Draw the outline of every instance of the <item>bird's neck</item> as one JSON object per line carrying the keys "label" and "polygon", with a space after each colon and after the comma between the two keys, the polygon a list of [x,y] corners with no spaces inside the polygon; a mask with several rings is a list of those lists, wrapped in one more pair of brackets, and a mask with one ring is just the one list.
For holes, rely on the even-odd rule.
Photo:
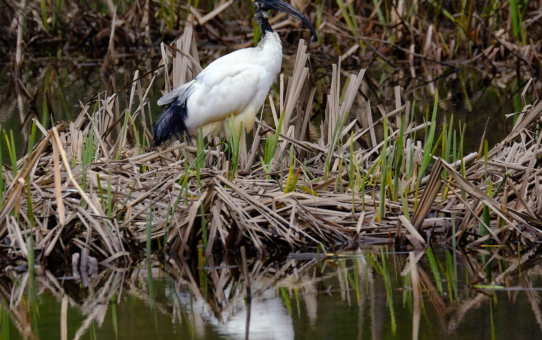
{"label": "bird's neck", "polygon": [[268,12],[264,10],[261,10],[257,9],[255,15],[255,19],[258,25],[262,32],[262,39],[265,37],[266,33],[273,33],[273,30],[271,26],[268,21]]}

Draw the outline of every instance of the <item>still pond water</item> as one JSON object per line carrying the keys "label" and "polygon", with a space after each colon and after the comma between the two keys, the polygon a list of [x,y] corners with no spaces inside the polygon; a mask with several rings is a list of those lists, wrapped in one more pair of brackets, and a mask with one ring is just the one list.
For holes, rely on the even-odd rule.
{"label": "still pond water", "polygon": [[[3,300],[2,333],[10,339],[62,339],[63,330],[67,339],[243,339],[254,339],[414,339],[425,339],[538,339],[542,330],[541,298],[542,282],[542,261],[532,259],[541,252],[536,248],[523,250],[520,255],[521,266],[517,257],[509,257],[511,249],[490,248],[464,253],[438,248],[415,254],[389,252],[386,246],[371,246],[359,251],[322,259],[296,254],[281,260],[256,258],[247,260],[252,298],[247,300],[241,258],[232,257],[202,266],[173,259],[124,269],[104,268],[92,277],[74,278],[70,270],[36,276],[37,304],[29,303],[27,273],[9,272],[1,278]],[[422,291],[422,299],[414,299],[409,256],[417,260],[416,270]],[[493,279],[500,283],[488,286]]]}

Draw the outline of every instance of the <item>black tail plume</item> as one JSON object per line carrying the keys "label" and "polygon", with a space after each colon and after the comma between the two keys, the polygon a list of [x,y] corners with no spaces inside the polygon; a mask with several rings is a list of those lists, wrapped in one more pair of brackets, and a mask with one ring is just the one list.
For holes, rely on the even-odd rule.
{"label": "black tail plume", "polygon": [[188,115],[186,100],[179,105],[177,101],[174,102],[164,107],[160,116],[154,127],[154,146],[159,146],[167,141],[175,138],[181,141],[185,138],[189,140],[192,139],[185,124],[185,120]]}

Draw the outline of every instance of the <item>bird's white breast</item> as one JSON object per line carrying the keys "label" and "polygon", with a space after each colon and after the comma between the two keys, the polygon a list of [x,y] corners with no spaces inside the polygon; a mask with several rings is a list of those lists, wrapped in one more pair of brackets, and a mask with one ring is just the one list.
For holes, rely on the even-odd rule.
{"label": "bird's white breast", "polygon": [[191,86],[191,91],[187,100],[188,116],[185,122],[189,132],[193,135],[198,134],[200,126],[212,125],[214,132],[219,132],[215,128],[221,129],[220,122],[233,115],[244,122],[244,127],[248,130],[252,129],[255,115],[264,103],[267,94],[281,68],[282,56],[282,48],[279,36],[274,32],[267,32],[257,47],[244,49],[233,52],[216,60],[197,76]]}

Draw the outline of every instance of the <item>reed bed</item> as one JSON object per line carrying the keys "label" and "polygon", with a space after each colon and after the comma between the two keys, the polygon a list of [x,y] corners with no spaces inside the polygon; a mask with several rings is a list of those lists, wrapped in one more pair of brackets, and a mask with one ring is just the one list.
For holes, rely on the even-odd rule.
{"label": "reed bed", "polygon": [[[461,246],[531,244],[540,241],[540,153],[542,103],[525,103],[529,82],[523,92],[524,106],[507,138],[490,150],[482,135],[479,151],[465,156],[463,148],[464,125],[455,130],[452,117],[444,126],[439,136],[436,132],[436,119],[439,96],[436,90],[434,107],[427,107],[427,121],[417,126],[411,116],[411,103],[398,86],[395,90],[395,108],[391,112],[361,92],[365,71],[360,70],[341,81],[341,62],[334,66],[319,137],[314,134],[313,108],[316,85],[312,76],[305,42],[300,40],[292,77],[280,76],[280,95],[276,100],[270,96],[270,125],[260,115],[254,129],[252,143],[243,130],[231,132],[228,141],[217,137],[172,143],[162,148],[152,149],[152,119],[148,95],[151,86],[164,80],[163,93],[192,79],[201,69],[192,29],[188,28],[173,46],[161,45],[162,60],[146,89],[141,86],[141,74],[135,72],[126,109],[120,112],[119,95],[100,93],[83,105],[75,122],[60,122],[48,131],[34,119],[25,156],[17,161],[13,134],[6,131],[0,146],[8,149],[10,157],[1,167],[0,235],[4,243],[0,250],[3,264],[28,264],[29,268],[65,264],[88,270],[107,263],[128,263],[134,258],[166,253],[184,256],[195,253],[198,244],[202,244],[205,258],[219,251],[237,251],[244,245],[252,252],[269,255],[298,250],[313,252],[378,243],[393,243],[397,249],[422,249],[435,240]],[[382,117],[374,122],[371,117],[371,105],[376,106]],[[45,136],[36,141],[38,129]],[[356,100],[363,102],[360,107],[352,107]],[[383,132],[377,140],[376,128]]]}
{"label": "reed bed", "polygon": [[[350,62],[359,66],[360,61],[381,62],[395,68],[407,60],[414,78],[420,62],[425,60],[443,68],[457,63],[482,64],[496,72],[506,65],[523,72],[535,73],[540,69],[541,1],[477,1],[473,0],[451,1],[386,0],[382,1],[326,1],[318,0],[314,2],[291,1],[292,5],[305,12],[317,29],[321,40],[312,47],[312,54],[320,56],[319,61],[332,63],[330,56],[348,55],[353,57]],[[18,26],[22,26],[22,40],[26,42],[25,51],[28,58],[62,58],[76,61],[85,58],[101,59],[105,66],[139,56],[157,56],[160,41],[172,42],[187,26],[195,26],[200,47],[205,46],[210,60],[222,53],[257,43],[260,35],[252,21],[253,11],[251,1],[190,1],[186,2],[139,0],[103,1],[86,1],[4,0],[4,9],[0,15],[0,41],[6,42],[0,53],[15,53],[15,47],[19,37]],[[271,25],[291,42],[303,35],[297,23],[283,14],[275,13],[271,20]]]}

